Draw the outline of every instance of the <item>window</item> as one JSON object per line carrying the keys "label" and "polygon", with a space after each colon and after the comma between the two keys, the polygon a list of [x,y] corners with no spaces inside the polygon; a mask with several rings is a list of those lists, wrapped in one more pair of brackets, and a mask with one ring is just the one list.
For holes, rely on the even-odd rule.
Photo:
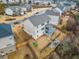
{"label": "window", "polygon": [[38,29],[38,26],[37,27]]}
{"label": "window", "polygon": [[38,31],[37,32],[38,34]]}
{"label": "window", "polygon": [[48,29],[50,28],[46,27],[47,30],[50,30]]}
{"label": "window", "polygon": [[40,30],[44,30],[44,26],[43,28]]}
{"label": "window", "polygon": [[38,35],[37,36],[38,38]]}
{"label": "window", "polygon": [[45,23],[41,24],[41,26],[45,25],[43,24]]}
{"label": "window", "polygon": [[46,22],[49,23],[49,21]]}
{"label": "window", "polygon": [[45,32],[48,33],[48,31]]}

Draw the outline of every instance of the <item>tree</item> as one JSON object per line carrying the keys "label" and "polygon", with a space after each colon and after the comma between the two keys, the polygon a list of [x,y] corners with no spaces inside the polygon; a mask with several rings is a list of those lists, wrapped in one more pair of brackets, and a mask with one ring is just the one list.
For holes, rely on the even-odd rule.
{"label": "tree", "polygon": [[7,7],[6,4],[4,4],[0,3],[0,13],[2,16],[5,12],[5,8]]}
{"label": "tree", "polygon": [[[79,53],[78,48],[74,45],[74,41],[75,39],[70,35],[71,36],[68,35],[62,43],[57,47],[56,51],[59,55],[61,58],[68,59],[72,59],[73,56],[78,55],[79,55]],[[72,42],[72,40],[73,40],[73,41]]]}
{"label": "tree", "polygon": [[76,22],[74,18],[72,17],[70,17],[67,22],[67,30],[70,31],[74,31],[76,27]]}
{"label": "tree", "polygon": [[72,59],[79,59],[79,55],[76,55],[75,57],[74,55]]}
{"label": "tree", "polygon": [[78,23],[79,25],[79,15],[75,15],[74,17],[77,25]]}

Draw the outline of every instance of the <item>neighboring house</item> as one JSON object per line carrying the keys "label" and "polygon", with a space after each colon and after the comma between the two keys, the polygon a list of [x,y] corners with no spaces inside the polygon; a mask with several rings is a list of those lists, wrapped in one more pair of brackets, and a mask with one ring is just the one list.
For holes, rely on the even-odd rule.
{"label": "neighboring house", "polygon": [[70,10],[70,7],[62,5],[59,5],[54,9],[60,13],[60,15],[63,15],[61,14]]}
{"label": "neighboring house", "polygon": [[21,11],[20,13],[20,7],[16,6],[11,6],[5,9],[5,14],[10,15],[10,16],[14,15],[17,16],[15,15],[20,15]]}
{"label": "neighboring house", "polygon": [[58,24],[60,21],[60,13],[56,11],[55,12],[52,8],[51,10],[48,10],[45,12],[51,19],[49,23],[54,25],[58,25]]}
{"label": "neighboring house", "polygon": [[45,28],[48,23],[49,25],[49,21],[52,19],[46,14],[36,14],[32,16],[25,20],[23,24],[24,26],[24,31],[28,33],[35,39],[36,39],[41,36],[45,34]]}
{"label": "neighboring house", "polygon": [[52,0],[33,0],[32,3],[37,4],[38,3],[40,5],[48,5],[52,3]]}
{"label": "neighboring house", "polygon": [[23,15],[27,12],[32,10],[32,5],[30,4],[23,4],[25,5],[17,6],[11,6],[5,9],[5,14],[8,15],[12,16],[15,15],[13,16]]}
{"label": "neighboring house", "polygon": [[32,10],[32,5],[30,4],[26,4],[22,6],[22,8],[26,8],[26,10],[27,12]]}
{"label": "neighboring house", "polygon": [[76,3],[72,1],[71,2],[69,1],[65,1],[62,3],[66,6],[68,6],[72,9],[74,9],[76,7]]}
{"label": "neighboring house", "polygon": [[0,56],[2,56],[12,52],[16,51],[15,43],[14,38],[12,31],[11,25],[9,24],[0,24]]}
{"label": "neighboring house", "polygon": [[76,7],[76,3],[74,2],[70,2],[65,1],[58,3],[57,8],[56,6],[55,10],[60,12],[60,14],[64,13],[65,12],[70,11],[70,10],[75,8]]}
{"label": "neighboring house", "polygon": [[[6,4],[10,4],[15,3],[15,0],[2,0],[2,2]],[[17,0],[17,1],[18,1],[19,0]]]}
{"label": "neighboring house", "polygon": [[3,3],[8,4],[13,4],[24,3],[22,4],[27,3],[28,3],[28,0],[2,0]]}

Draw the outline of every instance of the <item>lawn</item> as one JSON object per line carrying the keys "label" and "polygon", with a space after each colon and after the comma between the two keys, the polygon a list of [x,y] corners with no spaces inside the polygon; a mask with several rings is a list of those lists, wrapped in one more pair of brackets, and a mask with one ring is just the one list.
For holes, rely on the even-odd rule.
{"label": "lawn", "polygon": [[78,24],[79,22],[79,15],[75,15],[75,19]]}

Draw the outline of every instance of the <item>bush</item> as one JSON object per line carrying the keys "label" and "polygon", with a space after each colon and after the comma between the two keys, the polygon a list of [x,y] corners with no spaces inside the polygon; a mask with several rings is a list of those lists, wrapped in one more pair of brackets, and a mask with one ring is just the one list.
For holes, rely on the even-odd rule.
{"label": "bush", "polygon": [[0,13],[2,16],[5,12],[5,8],[8,6],[5,4],[0,3]]}

